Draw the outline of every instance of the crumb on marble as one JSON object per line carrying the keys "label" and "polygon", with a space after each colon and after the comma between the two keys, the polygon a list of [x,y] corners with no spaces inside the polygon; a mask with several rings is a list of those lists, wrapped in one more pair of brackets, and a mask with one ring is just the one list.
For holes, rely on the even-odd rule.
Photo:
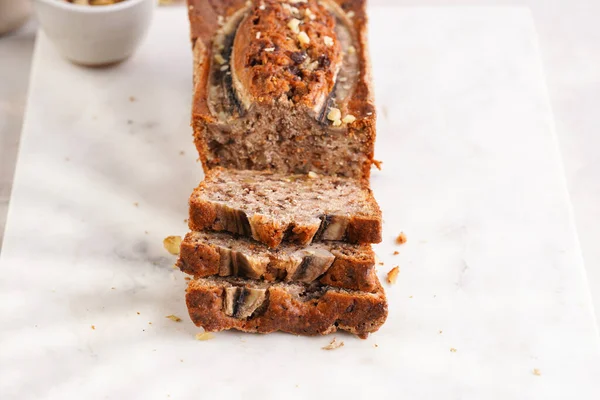
{"label": "crumb on marble", "polygon": [[139,204],[138,202],[134,202],[133,204],[136,208],[137,206],[138,208]]}
{"label": "crumb on marble", "polygon": [[397,280],[397,278],[399,274],[399,266],[396,266],[390,270],[387,275],[387,282],[390,284],[395,284]]}
{"label": "crumb on marble", "polygon": [[439,334],[442,334],[444,332],[441,330],[439,330]]}
{"label": "crumb on marble", "polygon": [[116,288],[115,287],[111,287],[111,290],[116,290]]}
{"label": "crumb on marble", "polygon": [[91,325],[91,329],[94,330],[95,330],[95,325]]}
{"label": "crumb on marble", "polygon": [[181,155],[185,155],[185,151],[182,150],[178,153]]}
{"label": "crumb on marble", "polygon": [[136,100],[137,99],[133,96],[130,96],[129,99],[130,102],[135,102]]}
{"label": "crumb on marble", "polygon": [[382,261],[378,262],[378,265],[383,266],[384,264],[384,262],[380,262]]}
{"label": "crumb on marble", "polygon": [[184,278],[186,281],[190,281],[191,279],[191,277],[187,276]]}
{"label": "crumb on marble", "polygon": [[378,348],[378,344],[375,343],[374,346],[376,348]]}
{"label": "crumb on marble", "polygon": [[146,231],[144,231],[145,234],[149,234],[148,233],[147,229]]}
{"label": "crumb on marble", "polygon": [[133,124],[133,120],[129,119],[127,121],[128,126],[129,125]]}
{"label": "crumb on marble", "polygon": [[182,240],[181,236],[168,236],[163,240],[163,244],[165,248],[170,254],[174,255],[178,255],[180,252],[180,247]]}
{"label": "crumb on marble", "polygon": [[141,315],[139,311],[138,310],[137,315]]}
{"label": "crumb on marble", "polygon": [[535,368],[534,367],[533,371],[532,371],[535,376],[541,376],[541,371],[539,369]]}
{"label": "crumb on marble", "polygon": [[175,322],[181,322],[182,320],[181,318],[175,315],[172,314],[165,317]]}
{"label": "crumb on marble", "polygon": [[400,245],[401,245],[407,242],[407,238],[404,232],[401,232],[396,239],[396,243]]}
{"label": "crumb on marble", "polygon": [[409,299],[412,299],[413,297],[413,295],[411,295],[410,294]]}
{"label": "crumb on marble", "polygon": [[394,251],[393,254],[393,255],[397,255],[400,253],[398,251]]}
{"label": "crumb on marble", "polygon": [[203,332],[195,335],[195,339],[198,340],[203,341],[210,340],[214,338],[214,334],[210,332]]}
{"label": "crumb on marble", "polygon": [[381,161],[373,159],[372,162],[372,163],[377,169],[381,171],[382,169],[382,167],[383,161]]}
{"label": "crumb on marble", "polygon": [[457,349],[455,348],[450,348],[450,352],[456,353],[457,351]]}
{"label": "crumb on marble", "polygon": [[321,348],[324,350],[334,350],[344,346],[344,342],[342,341],[340,341],[338,342],[335,337],[334,337],[332,341],[327,345]]}

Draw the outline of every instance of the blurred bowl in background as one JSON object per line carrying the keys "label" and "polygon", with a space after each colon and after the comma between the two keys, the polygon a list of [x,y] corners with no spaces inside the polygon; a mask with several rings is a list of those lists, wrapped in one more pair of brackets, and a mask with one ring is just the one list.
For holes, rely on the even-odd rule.
{"label": "blurred bowl in background", "polygon": [[40,24],[43,30],[64,57],[75,63],[87,66],[102,66],[122,61],[132,54],[145,36],[151,21],[156,0],[126,0],[112,5],[90,6],[73,4],[62,0],[34,0],[34,7]]}
{"label": "blurred bowl in background", "polygon": [[18,28],[26,22],[31,13],[31,5],[29,0],[0,0],[0,35],[7,33]]}

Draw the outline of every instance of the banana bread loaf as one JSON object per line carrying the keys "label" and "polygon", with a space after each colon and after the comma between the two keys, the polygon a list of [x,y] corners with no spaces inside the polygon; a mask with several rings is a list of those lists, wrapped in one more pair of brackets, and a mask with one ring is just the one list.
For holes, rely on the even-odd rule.
{"label": "banana bread loaf", "polygon": [[195,143],[205,170],[218,166],[241,169],[270,169],[285,173],[307,173],[311,171],[323,174],[368,179],[373,158],[375,135],[375,114],[367,49],[365,0],[188,0],[194,56],[194,95],[192,115]]}
{"label": "banana bread loaf", "polygon": [[189,313],[193,322],[207,331],[218,331],[232,329],[248,332],[268,333],[276,331],[281,331],[299,335],[324,335],[340,330],[348,331],[362,338],[375,331],[385,322],[387,315],[387,304],[385,295],[380,285],[374,293],[347,290],[318,285],[307,285],[287,283],[268,283],[238,278],[211,277],[193,280],[188,284],[186,301]]}
{"label": "banana bread loaf", "polygon": [[271,247],[276,247],[284,240],[304,245],[316,240],[332,240],[353,243],[377,243],[381,241],[381,212],[366,182],[354,179],[312,174],[302,175],[290,175],[260,171],[225,169],[218,167],[207,172],[204,180],[190,197],[190,211],[189,226],[192,231],[212,230],[229,232],[250,237]]}
{"label": "banana bread loaf", "polygon": [[277,281],[310,283],[317,281],[322,284],[348,289],[372,292],[378,289],[378,285],[375,268],[375,257],[370,245],[353,245],[340,242],[330,242],[312,243],[306,247],[290,244],[283,244],[276,249],[270,249],[264,245],[242,237],[236,237],[228,233],[208,232],[189,232],[181,244],[180,256],[177,265],[184,272],[199,278],[213,275],[226,276],[234,276],[271,281]]}

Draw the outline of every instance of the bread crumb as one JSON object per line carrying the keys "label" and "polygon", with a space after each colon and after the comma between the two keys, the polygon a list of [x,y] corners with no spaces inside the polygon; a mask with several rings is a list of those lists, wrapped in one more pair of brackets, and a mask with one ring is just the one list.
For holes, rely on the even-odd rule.
{"label": "bread crumb", "polygon": [[174,255],[178,255],[180,252],[180,247],[182,240],[181,236],[168,236],[163,240],[163,244],[165,248],[170,254]]}
{"label": "bread crumb", "polygon": [[137,206],[138,208],[139,204],[138,202],[134,202],[133,204],[136,208]]}
{"label": "bread crumb", "polygon": [[337,342],[336,338],[332,338],[334,339],[326,346],[321,348],[323,349],[326,350],[334,350],[343,346],[344,346],[344,342],[343,341]]}
{"label": "bread crumb", "polygon": [[182,150],[178,153],[181,155],[185,155],[185,151]]}
{"label": "bread crumb", "polygon": [[169,315],[165,317],[175,322],[181,322],[182,320],[181,318],[175,315]]}
{"label": "bread crumb", "polygon": [[149,321],[148,324],[151,325],[152,325],[152,322]]}
{"label": "bread crumb", "polygon": [[387,280],[389,284],[394,284],[396,283],[399,272],[399,266],[396,266],[390,270],[387,275]]}
{"label": "bread crumb", "polygon": [[136,311],[137,315],[141,315],[140,314],[139,310],[137,313]]}
{"label": "bread crumb", "polygon": [[400,253],[398,251],[394,251],[393,254],[393,255],[397,255]]}
{"label": "bread crumb", "polygon": [[383,266],[384,264],[384,262],[380,262],[382,261],[378,262],[378,265]]}
{"label": "bread crumb", "polygon": [[405,243],[407,242],[407,238],[404,232],[401,232],[397,238],[396,239],[396,243],[400,245]]}
{"label": "bread crumb", "polygon": [[186,275],[184,279],[187,281],[190,281],[191,279],[191,277],[187,276]]}
{"label": "bread crumb", "polygon": [[533,371],[532,371],[535,376],[541,376],[541,371],[539,369],[535,368],[534,367]]}
{"label": "bread crumb", "polygon": [[381,171],[382,170],[382,166],[383,162],[378,160],[373,159],[372,162],[373,166],[374,164],[376,168]]}
{"label": "bread crumb", "polygon": [[413,298],[412,294],[410,297],[409,295],[409,299],[412,299]]}
{"label": "bread crumb", "polygon": [[439,334],[442,334],[444,332],[441,330],[439,330]]}
{"label": "bread crumb", "polygon": [[377,348],[378,348],[378,344],[374,344],[374,347]]}
{"label": "bread crumb", "polygon": [[115,290],[116,288],[115,287],[111,287],[111,290]]}
{"label": "bread crumb", "polygon": [[457,351],[457,349],[455,348],[450,348],[450,352],[456,353]]}
{"label": "bread crumb", "polygon": [[91,325],[91,329],[94,330],[95,330],[95,325]]}
{"label": "bread crumb", "polygon": [[203,341],[210,340],[214,338],[214,334],[213,334],[210,332],[203,332],[195,335],[195,339],[198,340]]}
{"label": "bread crumb", "polygon": [[133,96],[130,96],[129,99],[130,102],[135,102],[136,100],[137,99]]}
{"label": "bread crumb", "polygon": [[298,34],[300,33],[299,24],[300,26],[301,21],[295,18],[291,18],[287,25],[293,33]]}
{"label": "bread crumb", "polygon": [[330,47],[334,45],[334,41],[331,37],[327,36],[324,36],[323,39],[326,46]]}
{"label": "bread crumb", "polygon": [[306,32],[299,32],[297,36],[299,42],[303,45],[307,45],[310,43],[310,39]]}

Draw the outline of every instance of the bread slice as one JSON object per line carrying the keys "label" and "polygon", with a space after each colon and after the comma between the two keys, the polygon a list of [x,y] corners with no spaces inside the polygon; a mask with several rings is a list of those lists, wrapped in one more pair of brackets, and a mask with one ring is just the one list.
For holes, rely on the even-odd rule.
{"label": "bread slice", "polygon": [[305,245],[315,240],[333,240],[354,243],[377,243],[381,241],[381,212],[370,190],[365,182],[353,179],[313,175],[289,175],[260,171],[248,171],[216,168],[209,171],[203,181],[190,197],[190,211],[189,226],[192,231],[212,230],[229,232],[250,237],[271,247],[278,247],[283,240]]}
{"label": "bread slice", "polygon": [[187,289],[186,301],[191,319],[197,325],[211,332],[233,329],[247,332],[268,333],[279,331],[300,335],[323,335],[342,330],[352,333],[364,339],[369,333],[377,331],[387,318],[387,303],[384,291],[380,285],[374,293],[347,290],[318,285],[305,285],[286,283],[268,283],[238,278],[211,277],[191,280]]}
{"label": "bread slice", "polygon": [[322,284],[348,289],[372,292],[378,289],[375,264],[375,256],[369,244],[353,245],[336,241],[313,243],[306,247],[290,244],[283,244],[276,249],[270,249],[266,246],[247,238],[237,237],[227,233],[209,232],[189,232],[181,244],[180,257],[177,264],[182,271],[196,277],[207,277],[212,275],[233,276],[270,281],[277,281],[311,283],[316,281]]}
{"label": "bread slice", "polygon": [[373,160],[376,119],[367,46],[365,0],[320,0],[292,1],[268,0],[188,0],[194,58],[194,94],[192,116],[195,143],[205,170],[218,166],[241,169],[276,170],[285,173],[307,173],[311,171],[323,174],[357,178],[368,178]]}

